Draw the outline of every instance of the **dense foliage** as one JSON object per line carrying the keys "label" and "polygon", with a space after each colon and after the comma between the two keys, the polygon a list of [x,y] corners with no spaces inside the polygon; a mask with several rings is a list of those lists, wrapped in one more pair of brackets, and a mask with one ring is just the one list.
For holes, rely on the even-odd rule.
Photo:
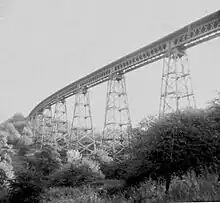
{"label": "dense foliage", "polygon": [[[133,137],[131,141],[131,148],[125,150],[124,159],[120,162],[115,162],[109,155],[103,146],[99,146],[95,154],[92,154],[88,157],[83,157],[78,151],[44,145],[41,149],[35,141],[30,124],[21,114],[17,114],[0,125],[0,202],[83,202],[95,201],[104,202],[113,202],[120,197],[121,202],[127,202],[133,200],[149,199],[156,202],[165,202],[169,200],[176,201],[220,201],[220,187],[218,183],[220,177],[220,98],[215,98],[206,109],[187,109],[180,112],[167,115],[162,118],[150,117],[142,120],[138,126],[133,130]],[[99,134],[97,139],[101,139]]]}
{"label": "dense foliage", "polygon": [[214,130],[211,126],[212,120],[209,119],[207,113],[201,110],[197,110],[195,111],[187,111],[180,113],[172,114],[158,121],[147,129],[141,141],[135,142],[135,149],[131,169],[132,173],[128,179],[129,183],[136,183],[146,177],[146,179],[150,177],[157,180],[162,179],[166,180],[168,191],[171,178],[173,175],[181,176],[185,174],[190,170],[194,170],[198,175],[206,168],[216,172],[218,169],[220,162],[220,152],[219,154],[220,138],[219,133]]}

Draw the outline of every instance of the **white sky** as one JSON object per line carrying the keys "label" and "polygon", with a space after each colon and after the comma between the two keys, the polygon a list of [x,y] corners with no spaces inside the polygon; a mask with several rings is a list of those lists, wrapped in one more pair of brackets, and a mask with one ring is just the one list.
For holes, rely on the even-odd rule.
{"label": "white sky", "polygon": [[[142,0],[77,0],[0,0],[0,53],[0,122],[11,116],[16,112],[21,112],[26,116],[34,106],[54,92],[77,79],[113,61],[174,31],[191,22],[220,9],[220,0]],[[214,97],[219,88],[220,74],[220,37],[188,50],[195,95],[198,107],[204,107],[207,101]],[[127,88],[132,122],[135,126],[144,116],[158,114],[162,65],[160,61],[137,70],[126,75],[127,79]],[[106,97],[106,83],[93,88],[90,92],[93,120],[94,127],[102,128],[104,121],[104,113]],[[68,103],[69,117],[72,117],[73,105],[70,98]]]}

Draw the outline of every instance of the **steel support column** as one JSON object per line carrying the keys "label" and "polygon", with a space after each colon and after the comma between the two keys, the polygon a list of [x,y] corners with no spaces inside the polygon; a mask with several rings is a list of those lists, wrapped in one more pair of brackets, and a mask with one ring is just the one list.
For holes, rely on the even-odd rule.
{"label": "steel support column", "polygon": [[108,82],[107,87],[107,96],[105,114],[104,129],[103,131],[102,146],[107,149],[114,159],[115,157],[116,161],[121,159],[120,157],[125,153],[125,149],[128,149],[129,147],[131,135],[132,134],[131,129],[132,129],[129,108],[126,88],[125,75],[121,74],[112,75],[112,76]]}
{"label": "steel support column", "polygon": [[34,143],[37,144],[40,148],[42,144],[43,128],[43,115],[42,113],[38,113],[40,114],[35,115],[33,119],[32,120],[33,131],[34,137]]}
{"label": "steel support column", "polygon": [[91,109],[89,97],[89,93],[87,89],[88,88],[82,88],[75,96],[75,100],[73,116],[71,131],[71,134],[69,144],[69,148],[72,149],[76,149],[80,151],[84,156],[86,156],[96,151],[96,144],[93,129],[92,118],[91,113]]}
{"label": "steel support column", "polygon": [[65,147],[65,149],[68,145],[69,132],[68,131],[68,120],[67,111],[66,100],[58,100],[56,104],[55,103],[55,108],[53,120],[53,134],[55,142],[61,147]]}
{"label": "steel support column", "polygon": [[42,138],[41,141],[41,146],[46,145],[52,145],[56,144],[54,142],[52,130],[53,130],[52,121],[52,113],[51,106],[47,108],[42,112],[42,118],[41,118],[42,120],[40,129]]}
{"label": "steel support column", "polygon": [[37,127],[38,129],[37,122],[37,115],[36,114],[30,118],[31,128],[32,133],[33,131],[33,136],[35,140],[36,135]]}
{"label": "steel support column", "polygon": [[192,86],[191,78],[190,74],[188,58],[186,52],[182,50],[174,49],[169,51],[166,58],[163,59],[163,67],[161,87],[160,101],[159,112],[159,117],[161,117],[168,113],[175,112],[187,107],[191,108],[195,108],[196,104]]}

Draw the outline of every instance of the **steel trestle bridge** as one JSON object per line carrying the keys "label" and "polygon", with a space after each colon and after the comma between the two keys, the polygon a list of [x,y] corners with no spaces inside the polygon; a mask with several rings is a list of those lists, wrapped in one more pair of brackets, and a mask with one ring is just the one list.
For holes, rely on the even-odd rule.
{"label": "steel trestle bridge", "polygon": [[[52,132],[57,132],[58,128],[54,131],[54,120],[51,114],[51,107],[58,104],[63,104],[65,108],[65,100],[75,94],[77,98],[82,97],[76,105],[75,103],[73,121],[71,131],[67,136],[68,141],[73,140],[81,151],[85,150],[87,153],[95,151],[96,147],[96,141],[93,135],[91,114],[88,93],[88,89],[104,82],[108,81],[106,109],[105,110],[105,124],[103,134],[103,139],[106,144],[109,140],[112,142],[107,144],[113,151],[114,155],[116,151],[121,152],[125,145],[129,143],[130,136],[131,122],[127,97],[126,86],[124,76],[126,73],[162,59],[164,60],[161,88],[160,103],[160,116],[172,109],[176,111],[180,108],[180,103],[181,99],[186,99],[188,106],[195,106],[195,101],[193,91],[191,85],[190,70],[186,68],[187,60],[186,50],[203,42],[220,36],[220,10],[217,11],[198,20],[150,44],[115,61],[70,84],[51,95],[38,104],[30,113],[27,117],[31,120],[35,120],[40,116],[41,125],[44,130],[44,136],[52,136]],[[79,110],[77,115],[77,110],[80,105],[85,107],[83,111]],[[75,123],[76,120],[81,122],[81,127],[77,127]],[[82,137],[87,139],[87,141],[80,142]],[[45,118],[45,110],[50,112]],[[64,118],[63,123],[67,122],[64,114]],[[83,133],[79,133],[79,130],[83,131]],[[48,120],[50,125],[46,124]],[[56,142],[54,138],[53,136],[53,142]],[[122,117],[125,118],[123,122]],[[47,130],[51,128],[53,130]],[[66,114],[67,112],[62,113]]]}

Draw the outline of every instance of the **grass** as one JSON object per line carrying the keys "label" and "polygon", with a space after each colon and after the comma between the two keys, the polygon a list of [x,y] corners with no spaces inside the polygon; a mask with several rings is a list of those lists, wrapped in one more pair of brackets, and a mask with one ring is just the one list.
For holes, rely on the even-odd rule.
{"label": "grass", "polygon": [[109,203],[142,202],[146,202],[159,203],[180,201],[184,202],[188,201],[220,201],[220,187],[217,183],[217,175],[213,174],[207,174],[197,178],[194,173],[190,173],[181,179],[177,177],[174,178],[171,185],[169,195],[165,195],[165,190],[164,185],[157,185],[153,180],[149,180],[137,187],[130,190],[131,198],[127,199],[124,197],[126,196],[125,192],[117,193],[119,194],[109,196],[106,194],[100,196],[94,188],[86,186],[81,188],[51,188],[42,195],[42,199],[41,203],[69,203],[73,202],[78,203]]}

